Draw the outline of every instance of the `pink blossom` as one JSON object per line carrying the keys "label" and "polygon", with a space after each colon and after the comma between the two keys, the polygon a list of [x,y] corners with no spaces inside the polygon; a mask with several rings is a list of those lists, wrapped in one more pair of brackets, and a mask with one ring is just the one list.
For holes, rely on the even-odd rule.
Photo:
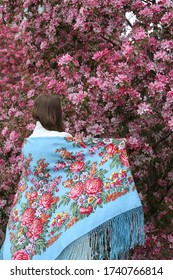
{"label": "pink blossom", "polygon": [[163,17],[161,19],[161,23],[163,24],[167,24],[168,26],[170,20],[171,21],[173,18],[173,12],[167,12],[169,13],[165,13]]}
{"label": "pink blossom", "polygon": [[33,131],[35,127],[35,124],[33,123],[31,123],[27,125],[26,128],[28,130]]}
{"label": "pink blossom", "polygon": [[101,58],[105,56],[109,53],[109,51],[107,48],[102,51],[98,51],[97,54],[96,52],[92,58],[96,61],[97,61]]}
{"label": "pink blossom", "polygon": [[42,41],[40,47],[41,51],[42,49],[46,49],[48,46],[48,42],[46,41]]}
{"label": "pink blossom", "polygon": [[73,61],[73,57],[71,55],[67,54],[65,55],[64,55],[59,59],[58,64],[60,66],[67,64],[72,61]]}
{"label": "pink blossom", "polygon": [[129,77],[126,75],[120,74],[122,75],[119,75],[116,77],[115,78],[116,83],[119,84],[117,83],[122,83],[129,82]]}
{"label": "pink blossom", "polygon": [[2,133],[3,136],[6,136],[9,131],[7,126],[3,128]]}
{"label": "pink blossom", "polygon": [[145,39],[147,35],[146,34],[144,29],[142,28],[138,28],[135,33],[134,36],[134,37],[136,41]]}
{"label": "pink blossom", "polygon": [[151,105],[144,102],[142,104],[141,102],[138,106],[138,108],[137,113],[140,115],[146,114],[144,113],[151,114],[152,112]]}
{"label": "pink blossom", "polygon": [[169,59],[169,57],[166,51],[162,50],[163,51],[159,51],[155,53],[154,58],[156,60],[160,60],[160,59],[164,61]]}
{"label": "pink blossom", "polygon": [[103,129],[102,125],[96,124],[92,126],[87,128],[87,132],[90,133],[94,134],[95,135],[99,135],[103,133],[104,131],[104,127]]}
{"label": "pink blossom", "polygon": [[2,208],[6,205],[7,201],[3,199],[0,199],[0,208]]}
{"label": "pink blossom", "polygon": [[173,118],[172,116],[168,123],[168,125],[169,125],[171,130],[173,131]]}
{"label": "pink blossom", "polygon": [[164,5],[166,7],[172,7],[172,0],[160,0],[159,3],[160,4]]}
{"label": "pink blossom", "polygon": [[48,83],[47,88],[47,89],[51,89],[56,85],[57,81],[53,79]]}
{"label": "pink blossom", "polygon": [[131,148],[137,149],[141,147],[141,145],[140,140],[135,137],[130,136],[128,139],[128,144],[129,144]]}
{"label": "pink blossom", "polygon": [[172,100],[173,98],[173,88],[172,90],[168,92],[166,98],[167,96],[167,100],[168,102]]}
{"label": "pink blossom", "polygon": [[35,94],[34,90],[29,90],[27,94],[27,97],[30,98],[34,96]]}
{"label": "pink blossom", "polygon": [[10,141],[16,141],[18,139],[19,135],[19,134],[14,131],[12,131],[9,136]]}
{"label": "pink blossom", "polygon": [[84,100],[84,99],[87,95],[87,93],[82,91],[79,91],[79,93],[73,93],[69,94],[69,100],[71,100],[73,104],[78,104]]}

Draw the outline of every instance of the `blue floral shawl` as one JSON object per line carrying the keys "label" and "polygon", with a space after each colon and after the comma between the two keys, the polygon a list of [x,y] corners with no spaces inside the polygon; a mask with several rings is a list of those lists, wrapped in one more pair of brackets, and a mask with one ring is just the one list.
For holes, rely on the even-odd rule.
{"label": "blue floral shawl", "polygon": [[14,201],[7,229],[5,241],[3,247],[3,259],[23,260],[78,259],[121,259],[127,254],[130,248],[144,243],[144,218],[142,206],[129,168],[129,164],[125,145],[126,139],[88,138],[80,139],[71,137],[67,138],[61,137],[30,137],[25,140],[22,150],[24,158],[23,169],[17,192]]}

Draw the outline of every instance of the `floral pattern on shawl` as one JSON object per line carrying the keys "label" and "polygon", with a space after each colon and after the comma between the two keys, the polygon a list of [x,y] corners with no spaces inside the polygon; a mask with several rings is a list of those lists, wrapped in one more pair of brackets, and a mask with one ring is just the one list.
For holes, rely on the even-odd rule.
{"label": "floral pattern on shawl", "polygon": [[[129,165],[125,147],[125,140],[101,139],[89,138],[85,140],[72,138],[66,138],[67,148],[69,141],[75,147],[80,147],[74,152],[69,150],[65,147],[59,147],[54,151],[58,156],[58,161],[54,162],[53,173],[51,173],[49,163],[43,158],[39,159],[33,168],[34,172],[29,168],[32,161],[32,153],[25,157],[23,171],[15,198],[8,226],[10,234],[12,259],[31,259],[35,254],[39,255],[51,245],[66,231],[76,223],[92,214],[99,207],[104,207],[104,205],[126,194],[134,185],[132,177],[128,173],[128,169]],[[111,175],[107,178],[107,170],[103,165],[109,160],[109,170],[111,170]],[[88,151],[90,160],[86,160],[85,148],[89,147]],[[94,155],[97,153],[100,159],[99,161],[94,161]],[[62,179],[61,173],[62,169],[65,174],[65,180]],[[63,206],[66,207],[66,211],[59,211]],[[60,196],[60,188],[63,188],[63,194]],[[31,183],[29,189],[27,188],[28,180]],[[119,171],[117,172],[115,167],[119,167]],[[20,203],[24,196],[24,202]]]}

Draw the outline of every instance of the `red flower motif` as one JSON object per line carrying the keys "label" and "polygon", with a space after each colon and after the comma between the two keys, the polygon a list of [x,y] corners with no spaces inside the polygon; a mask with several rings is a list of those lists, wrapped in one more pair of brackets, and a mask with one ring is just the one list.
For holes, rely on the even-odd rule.
{"label": "red flower motif", "polygon": [[87,146],[84,142],[80,142],[80,146],[84,148],[88,147]]}
{"label": "red flower motif", "polygon": [[17,193],[15,195],[12,206],[14,207],[15,206],[19,196],[19,192],[17,190]]}
{"label": "red flower motif", "polygon": [[85,184],[84,189],[86,193],[91,195],[99,193],[102,189],[102,180],[99,178],[93,178],[86,180]]}
{"label": "red flower motif", "polygon": [[40,198],[39,202],[41,206],[42,205],[44,208],[49,209],[51,206],[53,202],[52,194],[50,193],[47,193],[43,194],[44,195]]}
{"label": "red flower motif", "polygon": [[70,166],[70,170],[74,172],[78,172],[84,169],[84,162],[80,161],[79,161],[72,163],[72,165]]}
{"label": "red flower motif", "polygon": [[22,215],[22,219],[21,220],[22,226],[26,226],[32,223],[34,219],[35,211],[33,208],[29,208],[25,209],[25,210]]}
{"label": "red flower motif", "polygon": [[15,260],[29,260],[30,259],[27,253],[23,250],[17,250],[19,251],[15,252],[12,259]]}
{"label": "red flower motif", "polygon": [[111,184],[115,187],[117,187],[121,185],[122,184],[122,180],[117,180],[115,181]]}
{"label": "red flower motif", "polygon": [[102,202],[102,198],[97,198],[96,202],[97,204],[101,204]]}
{"label": "red flower motif", "polygon": [[33,225],[30,225],[28,230],[27,237],[35,240],[39,238],[42,232],[43,228],[43,224],[41,219],[38,218],[34,220],[32,224]]}
{"label": "red flower motif", "polygon": [[130,166],[129,163],[126,151],[124,148],[122,151],[121,149],[120,160],[121,162],[124,166],[129,167]]}
{"label": "red flower motif", "polygon": [[29,200],[34,201],[36,198],[38,194],[37,191],[33,191],[35,192],[31,193],[30,198]]}
{"label": "red flower motif", "polygon": [[80,209],[80,213],[83,214],[91,214],[89,213],[93,212],[93,207],[91,205],[87,208],[81,207]]}
{"label": "red flower motif", "polygon": [[106,144],[106,150],[108,154],[113,155],[114,155],[119,152],[119,151],[116,145],[112,144],[108,144],[107,146]]}
{"label": "red flower motif", "polygon": [[80,182],[76,184],[70,189],[69,197],[72,199],[76,199],[79,195],[80,196],[83,190],[84,186],[82,182]]}

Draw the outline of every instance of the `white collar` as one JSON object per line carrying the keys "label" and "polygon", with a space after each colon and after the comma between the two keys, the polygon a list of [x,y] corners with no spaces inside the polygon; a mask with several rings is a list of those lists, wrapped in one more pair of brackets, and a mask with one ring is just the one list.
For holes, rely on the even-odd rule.
{"label": "white collar", "polygon": [[37,121],[36,124],[35,128],[33,132],[30,136],[31,137],[49,137],[53,136],[68,137],[72,137],[72,135],[68,133],[64,132],[61,132],[50,130],[45,129],[39,121]]}

